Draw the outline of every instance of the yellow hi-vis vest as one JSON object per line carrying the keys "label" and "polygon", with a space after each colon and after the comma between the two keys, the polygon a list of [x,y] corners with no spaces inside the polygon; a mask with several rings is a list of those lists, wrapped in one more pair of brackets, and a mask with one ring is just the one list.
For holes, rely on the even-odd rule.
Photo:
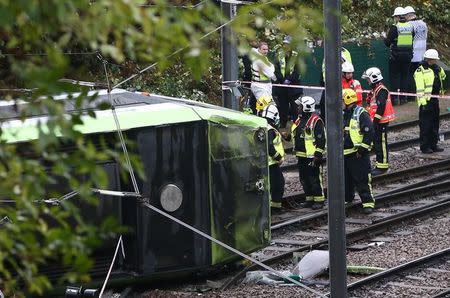
{"label": "yellow hi-vis vest", "polygon": [[280,70],[283,77],[285,77],[286,73],[286,67],[287,69],[287,74],[291,74],[293,71],[294,67],[296,63],[296,58],[298,54],[295,50],[291,52],[291,58],[290,56],[289,61],[286,62],[286,54],[284,50],[280,49],[277,53],[277,58],[280,64]]}
{"label": "yellow hi-vis vest", "polygon": [[320,152],[320,153],[324,154],[324,150],[320,148],[316,148],[315,143],[314,129],[317,121],[321,121],[320,117],[316,114],[312,114],[308,120],[302,133],[303,133],[305,145],[305,151],[295,150],[296,137],[298,124],[299,126],[300,119],[296,120],[291,127],[291,132],[295,154],[298,158],[299,157],[313,158],[316,151]]}
{"label": "yellow hi-vis vest", "polygon": [[[342,47],[341,56],[341,64],[345,62],[353,63],[352,62],[351,53],[346,49],[347,48]],[[324,57],[322,64],[322,73],[323,79],[325,82],[325,59]]]}
{"label": "yellow hi-vis vest", "polygon": [[[255,69],[253,63],[252,64],[252,81],[256,82],[267,83],[271,82],[271,78],[267,77],[263,72],[258,69]],[[255,57],[254,59],[258,59],[262,61],[263,63],[267,65],[271,65],[271,63],[267,57],[261,54],[255,54],[254,53]]]}
{"label": "yellow hi-vis vest", "polygon": [[[276,136],[273,141],[273,144],[275,148],[276,152],[275,157],[277,156],[281,156],[281,161],[284,159],[285,153],[283,145],[282,140],[281,134],[275,128],[268,124],[268,130],[274,130]],[[280,162],[276,160],[270,156],[269,157],[269,166],[279,163]]]}
{"label": "yellow hi-vis vest", "polygon": [[411,23],[407,22],[398,22],[396,25],[398,33],[397,43],[397,47],[412,47],[413,41],[413,27]]}
{"label": "yellow hi-vis vest", "polygon": [[349,120],[349,125],[344,128],[346,132],[348,132],[350,136],[350,138],[353,144],[353,147],[351,148],[344,149],[344,155],[347,155],[352,153],[357,152],[358,147],[363,147],[369,150],[370,152],[371,146],[366,144],[362,143],[363,139],[363,134],[361,133],[360,124],[360,117],[363,112],[367,113],[367,112],[363,107],[357,106],[354,110],[350,122]]}
{"label": "yellow hi-vis vest", "polygon": [[[416,86],[417,98],[417,103],[419,107],[422,105],[426,105],[431,98],[432,90],[434,82],[435,76],[433,70],[430,68],[424,68],[422,64],[414,73],[414,77]],[[444,93],[443,86],[443,82],[446,77],[444,70],[440,67],[439,75],[439,79],[441,84],[441,88],[440,93],[442,94]]]}

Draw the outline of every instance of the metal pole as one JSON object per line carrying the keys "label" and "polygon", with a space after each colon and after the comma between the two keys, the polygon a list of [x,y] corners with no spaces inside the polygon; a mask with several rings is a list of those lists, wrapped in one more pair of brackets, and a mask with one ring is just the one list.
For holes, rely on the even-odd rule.
{"label": "metal pole", "polygon": [[343,128],[342,105],[341,60],[341,40],[340,11],[340,0],[324,0],[325,40],[325,47],[324,51],[325,63],[325,103],[327,130],[327,162],[328,172],[327,176],[328,186],[328,200],[329,204],[328,211],[329,237],[330,267],[330,275],[331,297],[339,298],[343,298],[347,297],[346,270],[346,249],[345,226],[344,183]]}
{"label": "metal pole", "polygon": [[[238,80],[238,66],[237,39],[235,35],[229,26],[224,26],[221,30],[221,40],[222,68],[222,81],[234,81]],[[233,94],[230,89],[226,88],[222,90],[222,94],[223,106],[231,109],[238,110],[239,106],[238,102],[236,98]],[[224,15],[229,19],[235,18],[237,5],[228,3],[221,2],[221,9]]]}

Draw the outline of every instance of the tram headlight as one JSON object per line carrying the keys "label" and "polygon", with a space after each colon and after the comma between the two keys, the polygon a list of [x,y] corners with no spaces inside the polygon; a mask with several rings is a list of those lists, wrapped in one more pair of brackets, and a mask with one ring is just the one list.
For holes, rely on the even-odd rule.
{"label": "tram headlight", "polygon": [[181,205],[183,200],[183,195],[181,190],[177,185],[173,184],[166,184],[166,185],[162,187],[160,197],[160,202],[163,209],[168,212],[173,212],[177,210]]}

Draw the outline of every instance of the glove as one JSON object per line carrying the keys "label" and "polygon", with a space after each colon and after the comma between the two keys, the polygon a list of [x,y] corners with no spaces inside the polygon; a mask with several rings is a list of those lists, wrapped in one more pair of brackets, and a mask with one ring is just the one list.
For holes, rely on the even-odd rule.
{"label": "glove", "polygon": [[313,165],[316,167],[318,167],[324,163],[324,161],[323,157],[314,157],[313,160]]}
{"label": "glove", "polygon": [[285,80],[284,80],[283,84],[288,85],[292,82],[291,81],[287,79]]}
{"label": "glove", "polygon": [[357,157],[360,158],[367,153],[368,153],[368,150],[365,148],[361,146],[359,146],[357,150]]}

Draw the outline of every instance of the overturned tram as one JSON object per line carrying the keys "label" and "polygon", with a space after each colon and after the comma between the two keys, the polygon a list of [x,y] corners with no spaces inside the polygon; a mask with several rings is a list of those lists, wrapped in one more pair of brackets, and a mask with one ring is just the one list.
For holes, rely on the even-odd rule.
{"label": "overturned tram", "polygon": [[[136,179],[141,195],[147,198],[149,203],[178,219],[244,253],[249,253],[267,245],[270,240],[270,228],[269,185],[267,151],[267,124],[265,119],[207,104],[183,99],[138,93],[117,89],[109,93],[105,90],[95,91],[97,97],[84,108],[94,110],[96,118],[88,118],[77,128],[86,138],[105,137],[115,137],[118,128],[115,119],[120,123],[120,129],[127,140],[132,140],[136,145],[129,149],[141,160],[145,174],[145,179]],[[120,253],[114,265],[110,281],[121,280],[163,279],[168,276],[202,271],[222,265],[237,259],[235,254],[169,219],[145,207],[134,197],[110,196],[104,193],[98,195],[101,203],[96,207],[82,209],[82,215],[89,220],[98,221],[106,215],[114,215],[122,225],[129,227],[131,232],[123,235],[124,258]],[[37,122],[45,122],[46,115],[35,115],[23,121],[11,118],[15,111],[10,107],[1,106],[2,138],[9,143],[25,144],[38,138]],[[133,193],[133,186],[119,175],[121,165],[115,160],[99,163],[108,175],[108,191]],[[96,264],[91,273],[93,280],[99,281],[105,278],[116,244],[107,242],[95,256]],[[94,109],[101,102],[112,102],[115,108],[117,119],[111,111]],[[64,100],[67,113],[74,109],[64,94],[54,100]],[[48,274],[58,276],[57,271]]]}

